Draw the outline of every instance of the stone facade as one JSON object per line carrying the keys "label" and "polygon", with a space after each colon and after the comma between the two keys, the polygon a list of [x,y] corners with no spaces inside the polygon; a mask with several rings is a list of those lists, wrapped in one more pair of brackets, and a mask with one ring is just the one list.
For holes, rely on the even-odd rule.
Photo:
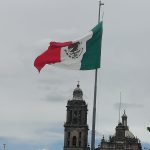
{"label": "stone facade", "polygon": [[122,117],[122,122],[119,122],[117,126],[116,127],[116,131],[114,136],[110,136],[109,139],[110,140],[105,140],[104,137],[102,138],[100,146],[95,150],[142,150],[141,144],[139,140],[140,139],[138,139],[129,131],[129,127],[127,125],[127,116],[124,111],[124,113]]}
{"label": "stone facade", "polygon": [[[64,125],[64,150],[90,150],[90,148],[88,144],[88,132],[87,117],[87,113],[88,111],[86,102],[83,99],[83,93],[78,84],[76,88],[75,88],[73,92],[73,96],[72,100],[68,100],[67,106],[67,112],[66,121]],[[104,135],[101,141],[101,144],[94,150],[142,150],[141,144],[138,138],[135,137],[129,129],[127,122],[127,116],[124,110],[124,114],[122,116],[122,122],[119,121],[119,122],[115,129],[115,133],[114,135],[109,137],[109,140],[105,140]]]}

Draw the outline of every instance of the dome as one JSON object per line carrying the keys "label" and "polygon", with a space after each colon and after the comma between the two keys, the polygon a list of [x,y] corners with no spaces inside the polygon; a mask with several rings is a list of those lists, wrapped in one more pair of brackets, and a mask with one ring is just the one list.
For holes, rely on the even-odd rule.
{"label": "dome", "polygon": [[76,100],[83,100],[83,93],[81,89],[80,90],[80,86],[79,83],[75,89],[74,88],[73,95],[73,99]]}
{"label": "dome", "polygon": [[129,130],[125,130],[125,137],[129,138],[133,138],[132,139],[136,137],[133,135],[133,132],[132,134]]}

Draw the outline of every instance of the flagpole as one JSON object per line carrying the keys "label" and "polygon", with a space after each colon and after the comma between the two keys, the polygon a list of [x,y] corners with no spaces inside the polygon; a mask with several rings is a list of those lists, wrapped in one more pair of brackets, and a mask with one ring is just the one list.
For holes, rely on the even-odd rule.
{"label": "flagpole", "polygon": [[[93,109],[93,113],[92,126],[91,141],[91,150],[95,150],[95,131],[96,117],[96,103],[97,89],[97,79],[98,69],[96,69],[95,72],[95,81],[94,90],[94,94]],[[99,24],[100,20],[100,16],[101,6],[105,4],[101,3],[101,0],[99,2],[99,6],[98,21]]]}

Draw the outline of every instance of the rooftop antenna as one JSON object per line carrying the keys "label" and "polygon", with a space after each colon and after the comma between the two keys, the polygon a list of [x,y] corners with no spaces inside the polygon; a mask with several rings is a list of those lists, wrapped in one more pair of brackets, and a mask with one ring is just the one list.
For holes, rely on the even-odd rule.
{"label": "rooftop antenna", "polygon": [[120,122],[120,118],[121,106],[121,91],[120,93],[120,97],[119,110],[119,124]]}

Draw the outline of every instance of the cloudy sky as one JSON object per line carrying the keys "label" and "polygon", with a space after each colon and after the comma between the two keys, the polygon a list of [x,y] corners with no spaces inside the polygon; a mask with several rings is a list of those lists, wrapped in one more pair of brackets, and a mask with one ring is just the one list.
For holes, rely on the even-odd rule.
{"label": "cloudy sky", "polygon": [[[91,129],[92,112],[94,77],[94,71],[73,71],[55,68],[50,66],[46,66],[39,75],[33,65],[34,59],[47,48],[49,40],[61,41],[72,40],[81,36],[91,29],[97,24],[98,12],[98,0],[4,0],[0,0],[0,95],[0,149],[5,142],[7,149],[24,150],[60,150],[63,146],[63,125],[65,121],[67,100],[72,98],[72,93],[77,84],[78,79],[84,94],[84,98],[88,104],[88,120],[89,128]],[[149,111],[150,103],[150,19],[150,0],[104,0],[105,6],[101,9],[104,14],[103,20],[104,24],[101,64],[98,74],[97,116],[96,129],[96,135],[97,139],[101,138],[104,133],[106,137],[114,133],[118,120],[118,107],[120,92],[122,93],[122,104],[121,115],[125,109],[128,116],[128,124],[132,133],[140,139],[144,143],[150,143],[150,133],[147,132],[146,127],[150,125],[150,115]]]}

